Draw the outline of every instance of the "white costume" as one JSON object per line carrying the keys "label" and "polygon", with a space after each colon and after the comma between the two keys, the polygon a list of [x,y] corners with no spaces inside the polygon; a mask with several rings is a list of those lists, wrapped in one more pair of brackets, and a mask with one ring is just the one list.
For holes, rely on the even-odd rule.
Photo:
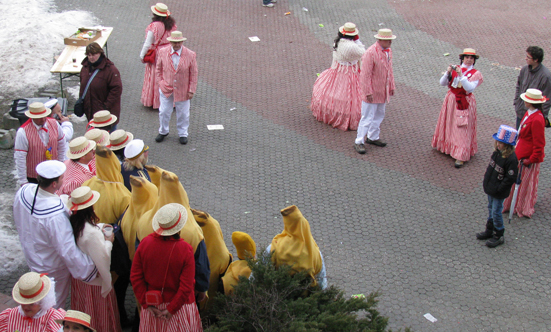
{"label": "white costume", "polygon": [[[76,246],[72,229],[69,221],[67,208],[59,197],[41,189],[35,184],[26,184],[18,190],[15,197],[13,209],[14,215],[14,221],[17,228],[22,248],[28,265],[31,270],[38,273],[48,273],[48,276],[56,280],[56,308],[64,307],[70,288],[70,276],[88,282],[96,278],[97,270],[92,260]],[[31,210],[35,193],[38,188],[34,207],[34,211],[31,216]]]}

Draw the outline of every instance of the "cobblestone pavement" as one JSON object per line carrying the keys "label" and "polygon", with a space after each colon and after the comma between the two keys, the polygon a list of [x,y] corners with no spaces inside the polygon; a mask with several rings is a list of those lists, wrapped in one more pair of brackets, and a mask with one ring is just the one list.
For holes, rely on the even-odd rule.
{"label": "cobblestone pavement", "polygon": [[[79,9],[92,11],[107,26],[116,27],[109,41],[109,55],[121,72],[124,86],[122,118],[119,127],[130,131],[150,145],[150,162],[177,173],[190,197],[192,207],[210,212],[221,224],[228,247],[232,252],[231,231],[246,231],[263,247],[283,228],[279,210],[295,203],[310,222],[314,236],[326,259],[329,281],[351,294],[381,291],[380,311],[390,317],[391,328],[410,326],[417,331],[551,331],[549,263],[551,207],[549,162],[542,163],[538,201],[533,219],[515,219],[506,226],[506,245],[490,250],[473,236],[484,227],[487,212],[481,182],[493,145],[491,136],[501,124],[514,124],[512,101],[519,66],[524,64],[524,48],[536,43],[550,52],[548,12],[533,12],[538,2],[505,0],[472,1],[468,2],[408,0],[398,1],[372,0],[279,0],[274,8],[263,8],[259,0],[177,1],[165,0],[188,40],[184,45],[197,52],[200,82],[193,102],[189,145],[178,145],[175,127],[163,143],[154,143],[158,122],[157,112],[140,105],[143,67],[137,58],[150,17],[149,2],[57,0],[58,10]],[[355,133],[336,130],[316,121],[308,108],[312,86],[318,73],[331,66],[331,44],[338,27],[348,21],[356,22],[364,45],[374,43],[373,35],[379,27],[392,28],[398,37],[393,44],[397,91],[388,108],[380,136],[390,144],[384,149],[368,146],[366,156],[357,155],[353,148]],[[446,88],[438,86],[439,76],[466,46],[478,49],[482,56],[475,65],[484,74],[484,83],[477,89],[479,153],[460,170],[453,168],[453,160],[429,147]],[[1,291],[8,294],[17,275],[0,278]],[[11,151],[0,153],[3,170],[12,168]],[[5,192],[14,191],[14,182],[5,177],[0,183]],[[224,124],[224,131],[207,131],[208,124]],[[439,320],[433,324],[422,316],[428,312]],[[259,36],[260,42],[250,43],[249,36]]]}

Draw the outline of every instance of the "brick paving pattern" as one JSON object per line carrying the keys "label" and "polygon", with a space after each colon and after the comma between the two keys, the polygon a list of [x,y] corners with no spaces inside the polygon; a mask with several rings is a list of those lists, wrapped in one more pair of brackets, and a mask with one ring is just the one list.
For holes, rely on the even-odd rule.
{"label": "brick paving pattern", "polygon": [[[185,45],[197,53],[200,84],[191,105],[190,143],[185,146],[178,144],[174,118],[168,138],[160,144],[154,142],[158,126],[158,113],[139,104],[144,70],[138,56],[150,16],[148,3],[134,4],[57,0],[58,10],[76,9],[93,11],[103,25],[116,28],[109,41],[109,55],[121,72],[124,86],[120,128],[130,131],[150,145],[150,162],[177,173],[188,193],[192,207],[210,212],[220,223],[231,252],[231,231],[247,231],[261,247],[283,228],[279,210],[295,203],[310,223],[315,238],[326,259],[329,282],[344,288],[347,294],[382,291],[379,309],[389,317],[392,329],[409,326],[418,331],[551,331],[549,262],[551,206],[548,160],[542,163],[538,201],[533,219],[516,219],[506,226],[505,245],[490,250],[474,237],[484,227],[487,214],[481,182],[493,145],[492,135],[500,124],[514,124],[512,101],[519,66],[524,65],[524,49],[534,43],[551,52],[546,13],[532,14],[536,1],[493,0],[463,4],[452,1],[386,0],[279,0],[274,8],[262,8],[260,0],[165,1],[187,39]],[[393,44],[397,93],[387,108],[387,116],[381,127],[381,138],[390,144],[385,149],[367,145],[367,155],[359,156],[353,149],[355,132],[343,132],[316,121],[308,108],[312,87],[317,74],[330,66],[332,42],[338,27],[348,21],[357,23],[363,43],[368,46],[376,40],[372,37],[380,27],[392,28],[398,37]],[[431,149],[430,142],[446,89],[437,83],[441,74],[466,46],[476,48],[482,56],[475,65],[484,74],[484,82],[475,92],[478,105],[478,154],[460,170],[454,169],[452,159]],[[0,278],[0,291],[8,295],[19,273]],[[3,169],[13,169],[12,151],[0,151]],[[15,183],[5,177],[0,182],[4,191],[14,191]],[[224,124],[224,131],[207,131],[208,124]],[[422,316],[428,312],[439,320],[433,324]],[[249,42],[249,36],[259,36],[260,42]]]}

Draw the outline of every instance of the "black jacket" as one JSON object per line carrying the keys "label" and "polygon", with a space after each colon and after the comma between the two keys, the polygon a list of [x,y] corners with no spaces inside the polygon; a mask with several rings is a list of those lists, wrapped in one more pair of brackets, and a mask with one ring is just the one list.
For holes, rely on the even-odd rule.
{"label": "black jacket", "polygon": [[515,183],[518,172],[518,161],[515,153],[514,152],[506,159],[503,158],[500,151],[495,150],[491,157],[491,159],[484,176],[483,187],[486,194],[498,199],[504,199],[508,197],[510,193],[512,185]]}

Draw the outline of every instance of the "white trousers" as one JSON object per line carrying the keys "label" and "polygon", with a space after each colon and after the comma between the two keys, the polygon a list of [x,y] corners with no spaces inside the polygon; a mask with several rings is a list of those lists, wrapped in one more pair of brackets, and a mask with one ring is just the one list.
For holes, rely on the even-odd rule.
{"label": "white trousers", "polygon": [[357,144],[361,144],[365,143],[364,139],[367,133],[367,138],[371,140],[378,140],[380,132],[380,125],[384,118],[386,106],[386,103],[367,103],[362,101],[361,113],[361,117],[360,121],[358,125],[357,136],[355,142]]}
{"label": "white trousers", "polygon": [[[66,301],[69,295],[71,287],[71,275],[69,274],[66,276],[60,277],[62,276],[53,277],[55,281],[55,289],[56,303],[54,307],[57,309],[66,307]],[[51,273],[49,276],[52,277]]]}
{"label": "white trousers", "polygon": [[190,100],[182,101],[178,102],[174,102],[174,94],[167,98],[159,88],[160,97],[159,118],[160,125],[159,130],[159,134],[166,135],[169,133],[169,123],[174,107],[176,110],[177,123],[178,137],[188,137],[188,132],[190,113]]}

